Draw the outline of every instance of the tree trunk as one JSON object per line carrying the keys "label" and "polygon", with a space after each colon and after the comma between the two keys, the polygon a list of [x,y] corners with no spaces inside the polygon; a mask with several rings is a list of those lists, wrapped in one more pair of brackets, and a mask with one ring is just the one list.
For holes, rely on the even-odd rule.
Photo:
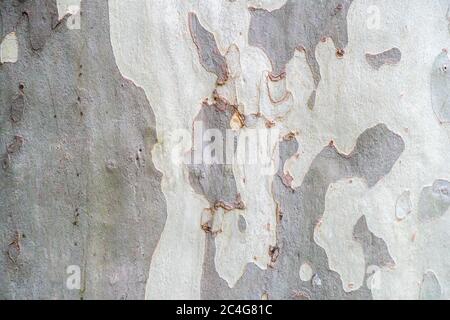
{"label": "tree trunk", "polygon": [[449,59],[445,48],[450,38],[447,0],[326,0],[192,0],[186,1],[164,0],[3,0],[0,4],[0,299],[450,299],[450,262],[447,244],[450,240],[450,144]]}

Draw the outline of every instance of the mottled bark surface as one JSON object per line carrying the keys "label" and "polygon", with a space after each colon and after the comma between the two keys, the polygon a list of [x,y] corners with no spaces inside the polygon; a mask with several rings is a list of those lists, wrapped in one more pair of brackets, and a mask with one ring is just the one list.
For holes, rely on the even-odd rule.
{"label": "mottled bark surface", "polygon": [[[162,232],[166,215],[165,200],[160,188],[161,176],[152,163],[151,150],[156,142],[155,119],[152,109],[143,91],[120,75],[115,62],[109,38],[108,10],[106,1],[85,1],[82,7],[83,30],[69,30],[64,23],[48,23],[58,17],[55,1],[22,1],[9,0],[1,2],[4,33],[13,30],[18,34],[20,58],[15,64],[0,65],[0,120],[3,167],[0,171],[0,237],[1,241],[0,270],[0,297],[4,299],[24,298],[63,299],[134,299],[143,298],[151,257]],[[82,271],[82,282],[80,290],[71,291],[66,288],[67,266],[78,265]]]}

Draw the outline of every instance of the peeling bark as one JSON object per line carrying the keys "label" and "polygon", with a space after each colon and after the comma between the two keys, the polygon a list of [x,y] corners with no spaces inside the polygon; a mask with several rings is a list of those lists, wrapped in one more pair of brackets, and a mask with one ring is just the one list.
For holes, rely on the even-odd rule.
{"label": "peeling bark", "polygon": [[449,55],[449,0],[354,1],[350,0],[188,0],[184,1],[62,0],[2,0],[0,10],[0,299],[430,299],[450,299],[449,255],[447,245],[450,240],[450,152]]}
{"label": "peeling bark", "polygon": [[[4,299],[93,299],[143,299],[151,256],[159,239],[165,222],[166,210],[165,200],[160,188],[161,176],[152,163],[151,151],[157,140],[153,111],[143,91],[121,76],[116,65],[109,40],[108,9],[106,1],[84,1],[82,5],[83,19],[83,30],[69,30],[64,23],[57,24],[56,1],[22,1],[9,0],[1,2],[1,9],[5,29],[15,28],[19,38],[21,57],[16,63],[0,65],[0,99],[2,106],[0,113],[0,145],[6,145],[3,168],[0,173],[0,192],[1,214],[0,297]],[[72,265],[80,266],[82,274],[80,291],[66,289],[67,268]]]}

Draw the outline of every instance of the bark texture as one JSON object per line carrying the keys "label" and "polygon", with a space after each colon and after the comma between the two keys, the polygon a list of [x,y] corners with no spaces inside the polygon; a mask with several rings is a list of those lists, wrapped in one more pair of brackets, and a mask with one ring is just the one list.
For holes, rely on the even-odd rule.
{"label": "bark texture", "polygon": [[447,244],[450,240],[450,79],[450,61],[446,47],[450,40],[449,0],[243,0],[2,0],[0,10],[0,299],[450,299],[450,258]]}

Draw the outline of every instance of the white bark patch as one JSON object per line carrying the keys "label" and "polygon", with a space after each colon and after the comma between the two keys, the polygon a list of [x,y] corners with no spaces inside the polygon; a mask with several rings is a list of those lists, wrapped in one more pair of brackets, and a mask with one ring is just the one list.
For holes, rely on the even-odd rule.
{"label": "white bark patch", "polygon": [[[273,200],[271,188],[276,165],[272,162],[277,156],[276,149],[278,141],[278,135],[270,137],[264,122],[260,120],[253,128],[241,128],[241,137],[247,135],[252,137],[255,132],[261,135],[253,138],[259,139],[258,146],[261,153],[259,159],[265,159],[265,161],[256,161],[252,163],[234,164],[233,170],[239,192],[246,206],[244,210],[235,210],[225,214],[222,232],[216,238],[216,268],[220,276],[227,281],[229,286],[233,287],[243,274],[248,263],[254,263],[262,269],[266,269],[271,260],[269,253],[269,248],[276,245],[276,206]],[[238,219],[240,211],[246,220],[246,229],[244,233],[240,233],[238,227]],[[244,157],[245,151],[238,148],[237,158]],[[267,143],[264,147],[263,142]]]}
{"label": "white bark patch", "polygon": [[325,249],[329,260],[330,269],[339,273],[343,283],[343,289],[347,292],[353,291],[359,289],[363,283],[365,272],[365,260],[363,250],[360,244],[353,239],[353,230],[355,225],[363,213],[361,206],[363,200],[364,194],[368,189],[364,181],[360,179],[353,179],[351,180],[344,180],[330,186],[326,196],[326,204],[322,222],[317,225],[315,232],[315,239],[318,244]]}
{"label": "white bark patch", "polygon": [[0,46],[0,62],[3,63],[13,63],[17,62],[19,53],[18,42],[18,40],[15,32],[11,32],[5,36]]}

